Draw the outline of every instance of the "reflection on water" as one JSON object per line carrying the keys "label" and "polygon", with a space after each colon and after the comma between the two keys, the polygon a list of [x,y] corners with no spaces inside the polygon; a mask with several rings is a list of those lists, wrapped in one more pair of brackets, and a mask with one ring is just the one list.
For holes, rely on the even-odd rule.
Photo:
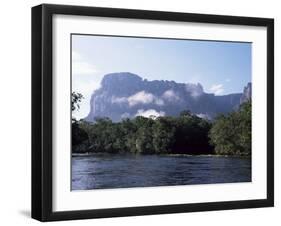
{"label": "reflection on water", "polygon": [[94,154],[96,155],[72,156],[72,190],[82,190],[91,189],[143,187],[200,184],[224,183],[243,182],[251,182],[251,158],[204,156],[185,156],[131,155],[110,155]]}

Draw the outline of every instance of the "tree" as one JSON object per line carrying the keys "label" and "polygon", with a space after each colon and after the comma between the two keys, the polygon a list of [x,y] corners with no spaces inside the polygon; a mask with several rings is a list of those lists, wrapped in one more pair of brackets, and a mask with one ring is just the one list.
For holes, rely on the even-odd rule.
{"label": "tree", "polygon": [[146,118],[141,116],[131,119],[124,119],[123,121],[115,123],[108,118],[96,118],[94,123],[84,122],[80,121],[78,127],[83,130],[88,134],[89,144],[86,148],[89,152],[122,153],[156,154],[182,153],[189,154],[211,154],[213,149],[209,142],[208,134],[211,124],[206,120],[193,115],[189,112],[187,112],[178,117],[172,117],[170,116],[154,118]]}
{"label": "tree", "polygon": [[141,116],[131,119],[127,118],[120,122],[113,122],[108,118],[96,118],[94,123],[73,120],[72,129],[74,147],[79,147],[81,153],[81,146],[85,152],[122,153],[157,154],[211,154],[236,155],[242,155],[247,156],[251,154],[251,102],[247,102],[240,106],[239,110],[230,113],[226,115],[221,115],[213,122],[200,118],[188,111],[184,111],[177,117],[165,116],[154,118],[146,118]]}
{"label": "tree", "polygon": [[74,148],[75,150],[76,148],[76,152],[84,152],[87,150],[81,150],[81,148],[77,146],[79,146],[89,139],[88,135],[84,130],[79,127],[79,123],[76,121],[72,123],[72,144]]}
{"label": "tree", "polygon": [[239,111],[239,119],[240,123],[239,125],[238,142],[241,148],[241,154],[244,155],[251,155],[251,147],[252,133],[251,135],[252,126],[251,121],[252,123],[251,117],[252,119],[251,102],[249,101],[242,104]]}
{"label": "tree", "polygon": [[192,114],[190,110],[184,110],[180,112],[180,116],[183,117],[187,116],[191,116]]}
{"label": "tree", "polygon": [[[72,143],[74,150],[74,152],[83,152],[87,151],[83,148],[80,146],[89,139],[88,135],[86,131],[80,128],[79,122],[74,118],[72,118]],[[71,96],[72,100],[71,103],[71,107],[72,111],[74,111],[80,108],[80,107],[79,103],[81,102],[83,98],[82,94],[74,92],[72,92]]]}
{"label": "tree", "polygon": [[79,104],[82,100],[84,98],[82,94],[74,92],[72,92],[71,99],[71,107],[72,111],[74,111],[78,109],[80,109],[80,105]]}
{"label": "tree", "polygon": [[175,124],[172,118],[166,117],[160,117],[155,120],[155,122],[153,126],[153,146],[156,154],[157,153],[172,153],[172,149],[175,142],[175,131],[176,129]]}
{"label": "tree", "polygon": [[197,154],[213,154],[213,148],[211,144],[210,146],[208,135],[211,126],[210,122],[197,116],[192,114],[188,111],[184,111],[175,120],[176,127],[175,136],[176,137],[175,144],[173,148],[173,153]]}
{"label": "tree", "polygon": [[215,154],[234,155],[244,155],[246,156],[251,155],[251,100],[241,105],[238,111],[232,112],[227,115],[222,115],[217,118],[213,124],[209,134],[212,143],[215,147]]}

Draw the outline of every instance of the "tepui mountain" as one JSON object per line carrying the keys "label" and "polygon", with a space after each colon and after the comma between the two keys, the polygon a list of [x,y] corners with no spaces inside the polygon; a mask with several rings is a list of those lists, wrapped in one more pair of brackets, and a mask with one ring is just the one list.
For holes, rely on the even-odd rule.
{"label": "tepui mountain", "polygon": [[88,115],[85,119],[87,121],[93,121],[97,118],[102,117],[107,117],[116,122],[120,121],[125,118],[132,118],[138,116],[150,117],[167,116],[178,116],[184,110],[188,110],[192,113],[200,117],[208,119],[212,119],[219,114],[229,112],[238,109],[239,105],[251,98],[251,82],[246,85],[243,91],[244,92],[225,95],[217,96],[211,93],[206,93],[200,83],[195,84],[189,83],[179,83],[172,81],[155,80],[151,81],[146,80],[135,74],[126,72],[106,74],[101,81],[101,87],[93,92],[90,102],[90,111]]}

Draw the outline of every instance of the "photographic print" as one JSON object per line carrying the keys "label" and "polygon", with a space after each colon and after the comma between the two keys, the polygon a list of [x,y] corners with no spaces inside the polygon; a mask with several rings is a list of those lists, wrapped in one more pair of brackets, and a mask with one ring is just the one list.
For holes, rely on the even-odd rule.
{"label": "photographic print", "polygon": [[196,40],[178,39],[71,34],[71,65],[72,87],[71,103],[72,119],[72,166],[71,185],[72,190],[81,190],[186,185],[245,182],[251,182],[251,67],[251,43],[209,40]]}
{"label": "photographic print", "polygon": [[32,203],[32,218],[42,221],[49,221],[162,214],[268,207],[274,206],[274,18],[264,18],[128,9],[42,4],[32,8]]}

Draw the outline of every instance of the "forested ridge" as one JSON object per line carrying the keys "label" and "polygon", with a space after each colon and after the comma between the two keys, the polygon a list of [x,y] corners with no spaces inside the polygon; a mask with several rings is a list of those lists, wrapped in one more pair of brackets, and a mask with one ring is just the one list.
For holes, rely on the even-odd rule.
{"label": "forested ridge", "polygon": [[[82,120],[78,121],[72,118],[72,149],[73,153],[122,153],[145,154],[188,154],[192,155],[207,154],[230,155],[248,156],[251,155],[251,100],[241,104],[238,110],[227,114],[218,116],[215,120],[211,121],[201,118],[193,114],[189,110],[184,111],[178,116],[145,117],[139,116],[131,119],[127,118],[119,122],[113,122],[108,118],[96,118],[95,122],[87,122]],[[72,93],[72,111],[77,110],[83,97],[80,93]]]}

